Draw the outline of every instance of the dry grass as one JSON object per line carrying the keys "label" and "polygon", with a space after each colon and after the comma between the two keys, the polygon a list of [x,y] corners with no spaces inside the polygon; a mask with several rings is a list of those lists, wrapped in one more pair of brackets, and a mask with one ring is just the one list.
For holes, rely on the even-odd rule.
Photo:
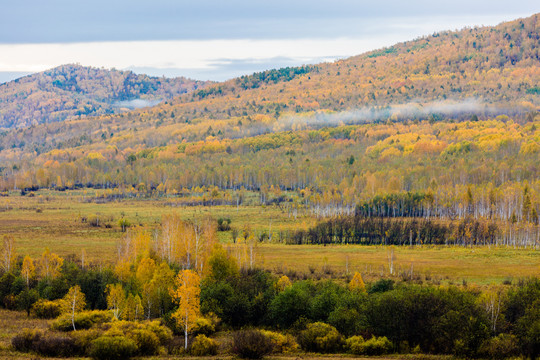
{"label": "dry grass", "polygon": [[394,252],[394,277],[410,276],[411,268],[413,277],[420,276],[424,279],[444,281],[466,281],[474,283],[500,283],[507,280],[532,276],[537,276],[540,272],[540,251],[505,248],[494,248],[480,247],[472,248],[433,246],[411,247],[396,247],[349,245],[333,245],[329,246],[311,245],[289,245],[265,244],[258,247],[259,256],[257,262],[267,268],[280,273],[286,273],[290,271],[304,273],[321,273],[328,272],[335,276],[345,275],[348,263],[349,273],[360,272],[368,279],[389,276],[389,256],[392,248]]}
{"label": "dry grass", "polygon": [[[289,217],[287,212],[275,206],[248,206],[182,207],[165,206],[171,199],[130,199],[102,204],[91,203],[83,201],[101,192],[95,190],[62,192],[40,191],[33,197],[14,195],[0,199],[0,234],[11,234],[15,237],[18,254],[27,254],[36,257],[47,247],[63,256],[70,254],[79,255],[84,248],[88,258],[103,261],[112,261],[116,252],[116,242],[123,235],[117,221],[123,216],[133,224],[154,227],[158,226],[163,214],[177,212],[185,219],[198,218],[206,216],[231,218],[233,227],[240,229],[248,227],[256,232],[272,230],[275,240],[278,232],[308,227],[317,221],[309,216]],[[396,276],[411,272],[425,279],[448,281],[484,283],[501,282],[506,279],[532,276],[540,274],[540,252],[534,250],[484,247],[469,248],[434,246],[418,247],[394,247]],[[367,279],[388,276],[388,247],[347,245],[315,246],[301,245],[264,244],[259,246],[255,263],[259,266],[282,273],[293,272],[309,274],[321,272],[338,276],[345,274],[347,261],[349,272],[360,271]],[[109,223],[111,228],[91,226],[81,220],[98,214],[102,224]],[[231,243],[231,232],[219,232],[222,243]]]}
{"label": "dry grass", "polygon": [[25,328],[36,329],[48,329],[48,321],[37,319],[27,317],[26,313],[0,309],[0,359],[9,359],[28,358],[35,359],[36,357],[29,354],[25,354],[14,351],[10,349],[11,343],[11,339],[23,329]]}

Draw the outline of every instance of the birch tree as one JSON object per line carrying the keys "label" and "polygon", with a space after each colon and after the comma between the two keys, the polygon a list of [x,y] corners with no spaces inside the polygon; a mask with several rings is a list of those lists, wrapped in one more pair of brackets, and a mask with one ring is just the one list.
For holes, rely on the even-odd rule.
{"label": "birch tree", "polygon": [[178,275],[175,281],[176,289],[171,289],[171,296],[179,305],[178,309],[174,312],[173,316],[184,331],[185,339],[185,350],[188,346],[188,337],[189,333],[193,328],[197,319],[200,315],[200,278],[198,274],[191,270],[182,270]]}
{"label": "birch tree", "polygon": [[12,271],[15,260],[15,253],[14,240],[12,236],[5,235],[3,238],[2,246],[0,249],[0,267],[4,273],[8,273]]}
{"label": "birch tree", "polygon": [[23,260],[21,272],[21,274],[24,278],[28,288],[29,286],[29,282],[31,278],[35,276],[35,267],[33,259],[30,256],[26,255]]}
{"label": "birch tree", "polygon": [[80,285],[75,286],[70,288],[66,295],[63,299],[63,309],[65,313],[69,313],[72,321],[73,330],[76,330],[75,321],[75,314],[81,311],[85,308],[86,304],[85,294],[81,290]]}

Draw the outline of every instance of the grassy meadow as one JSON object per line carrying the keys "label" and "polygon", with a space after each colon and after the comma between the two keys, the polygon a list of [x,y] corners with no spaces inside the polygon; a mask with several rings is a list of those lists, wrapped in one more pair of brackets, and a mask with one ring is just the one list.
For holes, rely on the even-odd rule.
{"label": "grassy meadow", "polygon": [[[40,191],[31,196],[21,196],[16,192],[0,198],[0,234],[14,235],[18,255],[37,257],[47,247],[62,256],[73,254],[78,258],[84,249],[89,262],[114,261],[117,240],[123,236],[118,221],[123,217],[134,226],[158,227],[163,214],[177,212],[184,219],[198,218],[206,216],[231,218],[231,226],[240,230],[248,228],[256,232],[273,232],[273,242],[258,244],[255,254],[255,264],[278,273],[284,273],[294,277],[341,277],[359,270],[368,280],[384,276],[412,277],[443,282],[466,282],[482,284],[496,283],[540,274],[540,253],[534,250],[516,249],[505,247],[476,247],[472,248],[433,246],[409,247],[397,247],[346,245],[286,245],[279,242],[279,232],[309,227],[317,222],[310,214],[301,214],[295,218],[284,209],[276,206],[211,206],[175,207],[169,198],[142,198],[124,199],[103,203],[94,202],[102,190],[78,190],[64,192]],[[219,239],[234,253],[235,249],[230,231],[218,232]],[[394,274],[389,273],[389,256],[393,252]],[[90,225],[88,219],[99,217],[99,226]]]}

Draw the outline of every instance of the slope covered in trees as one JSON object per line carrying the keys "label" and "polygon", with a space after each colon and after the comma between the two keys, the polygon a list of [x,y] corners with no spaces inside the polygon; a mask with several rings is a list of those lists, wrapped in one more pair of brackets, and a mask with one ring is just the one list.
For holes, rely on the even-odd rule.
{"label": "slope covered in trees", "polygon": [[159,101],[171,98],[207,85],[207,82],[196,81],[181,77],[172,79],[152,77],[145,75],[138,75],[130,71],[108,70],[77,65],[64,65],[46,71],[28,76],[0,85],[0,128],[23,127],[75,118],[83,116],[93,116],[118,112],[124,108],[130,108],[155,105]]}
{"label": "slope covered in trees", "polygon": [[[0,159],[3,165],[0,186],[4,189],[87,186],[110,187],[118,191],[177,196],[188,191],[216,193],[225,202],[234,202],[229,191],[252,190],[261,192],[261,202],[283,201],[282,192],[288,192],[290,206],[306,208],[321,217],[353,212],[358,204],[367,203],[370,215],[378,196],[398,196],[411,191],[423,193],[422,211],[441,218],[489,217],[497,221],[538,222],[540,199],[538,159],[540,152],[537,85],[540,78],[537,15],[496,26],[441,33],[334,63],[266,71],[214,85],[183,95],[158,106],[116,115],[108,115],[9,131],[0,134]],[[384,205],[386,211],[399,211],[391,198]]]}
{"label": "slope covered in trees", "polygon": [[[538,14],[527,18],[505,23],[495,27],[469,28],[455,32],[443,32],[337,62],[267,71],[216,84],[181,96],[154,107],[125,113],[70,121],[66,124],[50,124],[0,134],[0,146],[4,148],[16,148],[26,153],[35,151],[39,153],[56,148],[65,148],[106,141],[122,149],[146,141],[146,147],[178,143],[183,141],[204,140],[209,134],[219,139],[243,137],[270,131],[294,129],[307,126],[305,119],[296,120],[296,114],[313,112],[318,124],[335,126],[341,123],[356,123],[374,120],[428,118],[439,120],[444,118],[469,119],[473,114],[481,119],[502,114],[508,115],[517,120],[525,120],[540,104],[537,88],[540,75],[538,44],[540,37],[538,30]],[[326,116],[329,112],[349,112],[333,119]]]}

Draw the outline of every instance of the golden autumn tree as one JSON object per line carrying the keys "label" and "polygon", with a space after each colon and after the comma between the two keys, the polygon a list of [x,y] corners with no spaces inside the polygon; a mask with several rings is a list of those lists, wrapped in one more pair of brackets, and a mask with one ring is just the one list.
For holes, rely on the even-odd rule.
{"label": "golden autumn tree", "polygon": [[124,309],[124,304],[126,299],[125,292],[121,284],[108,284],[106,288],[106,292],[107,296],[106,298],[107,304],[108,309],[112,310],[114,317],[118,320],[121,316]]}
{"label": "golden autumn tree", "polygon": [[124,303],[122,315],[122,319],[126,320],[131,321],[141,320],[144,314],[144,312],[140,296],[138,295],[129,294],[126,298]]}
{"label": "golden autumn tree", "polygon": [[355,273],[353,277],[348,286],[351,291],[355,291],[364,292],[366,291],[366,287],[364,282],[360,273],[356,272]]}
{"label": "golden autumn tree", "polygon": [[200,315],[200,278],[198,274],[191,270],[182,270],[178,275],[175,281],[176,289],[171,289],[171,296],[179,305],[178,309],[174,312],[173,316],[184,331],[185,339],[185,349],[187,349],[189,332],[193,329],[197,319]]}
{"label": "golden autumn tree", "polygon": [[21,274],[24,278],[28,288],[29,286],[29,282],[31,278],[35,276],[35,267],[33,259],[30,256],[26,255],[23,260],[21,271]]}
{"label": "golden autumn tree", "polygon": [[143,285],[151,281],[154,275],[156,269],[156,265],[154,260],[150,258],[143,258],[139,263],[136,272],[136,278],[139,284]]}
{"label": "golden autumn tree", "polygon": [[172,301],[169,289],[173,287],[175,280],[175,275],[166,262],[162,262],[159,266],[157,266],[152,279],[149,283],[146,283],[143,289],[143,302],[147,312],[147,316],[149,319],[154,312],[161,315],[167,311],[172,305]]}
{"label": "golden autumn tree", "polygon": [[292,284],[289,278],[285,275],[284,275],[277,281],[276,286],[278,291],[281,292],[285,290],[287,288],[291,286],[292,286]]}
{"label": "golden autumn tree", "polygon": [[1,248],[0,249],[0,266],[1,270],[5,273],[9,273],[12,269],[15,262],[15,251],[14,240],[12,236],[4,235]]}
{"label": "golden autumn tree", "polygon": [[82,311],[86,305],[86,301],[85,294],[81,290],[80,286],[77,285],[70,288],[68,292],[63,299],[63,313],[69,313],[72,321],[73,330],[76,330],[75,323],[75,313]]}
{"label": "golden autumn tree", "polygon": [[64,260],[55,253],[51,253],[49,248],[46,248],[41,257],[39,265],[40,273],[41,277],[46,279],[51,280],[55,278],[59,275],[60,271],[62,265]]}

